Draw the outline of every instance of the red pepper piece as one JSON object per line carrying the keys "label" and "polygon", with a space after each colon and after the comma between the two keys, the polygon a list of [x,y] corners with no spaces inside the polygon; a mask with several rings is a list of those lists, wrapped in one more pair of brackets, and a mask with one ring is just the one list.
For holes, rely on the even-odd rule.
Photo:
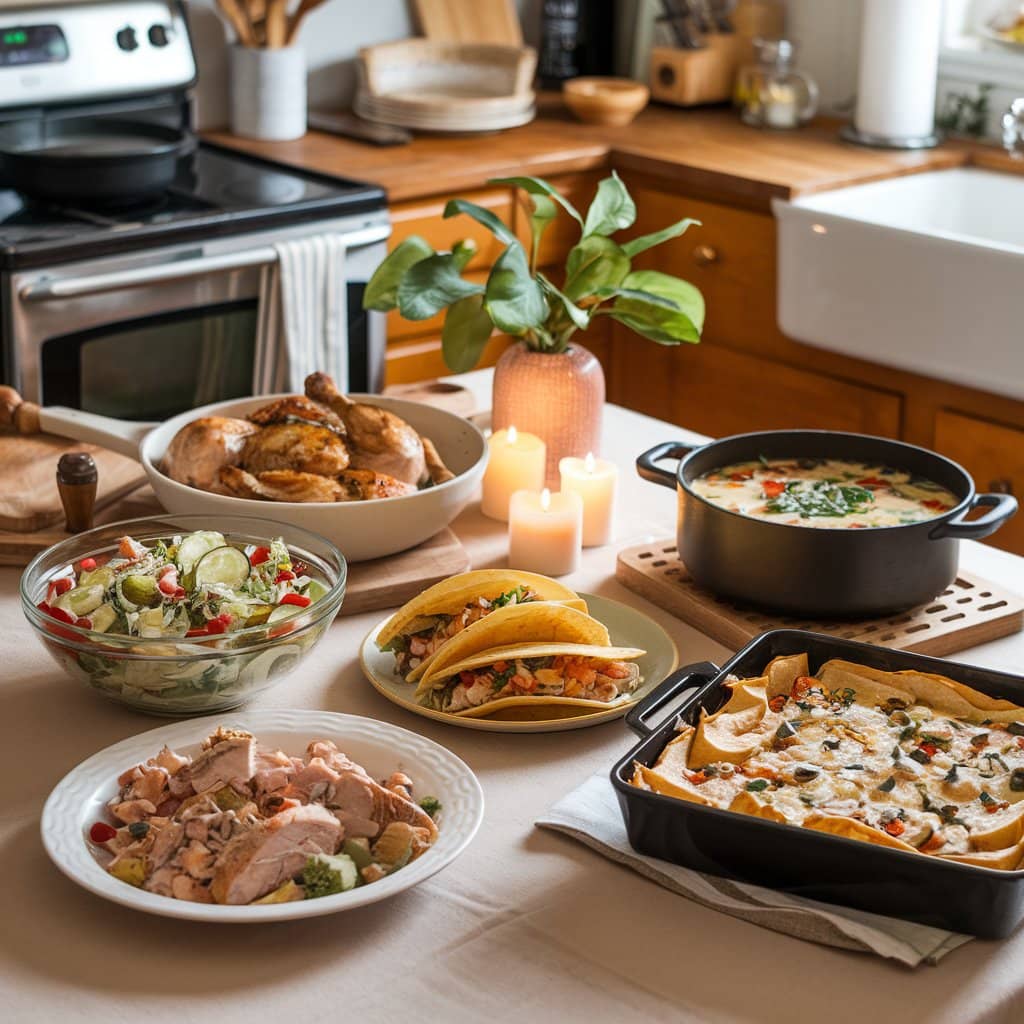
{"label": "red pepper piece", "polygon": [[282,582],[294,580],[296,577],[295,573],[288,570],[281,570],[275,578],[275,583],[282,583]]}
{"label": "red pepper piece", "polygon": [[80,565],[81,571],[90,572],[97,568],[97,561],[93,558],[86,558],[81,560]]}
{"label": "red pepper piece", "polygon": [[249,560],[251,565],[259,565],[264,563],[270,558],[271,554],[270,548],[263,546],[256,548],[250,556]]}
{"label": "red pepper piece", "polygon": [[308,566],[302,560],[296,560],[291,563],[291,570],[298,576],[305,575],[308,571]]}
{"label": "red pepper piece", "polygon": [[61,579],[54,580],[51,586],[55,594],[58,596],[62,595],[72,589],[73,585],[72,581],[67,578],[59,578]]}
{"label": "red pepper piece", "polygon": [[93,628],[92,620],[88,617],[78,617],[74,623],[77,627],[89,630]]}
{"label": "red pepper piece", "polygon": [[312,602],[310,598],[304,595],[295,593],[290,593],[283,596],[279,603],[282,605],[292,605],[304,608],[309,606]]}
{"label": "red pepper piece", "polygon": [[204,627],[189,629],[185,634],[186,638],[192,638],[201,637],[209,635],[208,629]]}
{"label": "red pepper piece", "polygon": [[100,844],[105,842],[115,837],[117,833],[116,829],[104,822],[97,822],[92,825],[89,832],[90,839],[95,843]]}
{"label": "red pepper piece", "polygon": [[47,614],[59,621],[71,625],[75,625],[76,621],[75,617],[59,607],[51,606],[47,608]]}
{"label": "red pepper piece", "polygon": [[884,824],[883,828],[885,832],[894,837],[898,837],[904,833],[905,829],[904,823],[898,819],[893,819]]}
{"label": "red pepper piece", "polygon": [[940,500],[936,499],[921,500],[922,506],[931,510],[940,511],[945,511],[952,507]]}
{"label": "red pepper piece", "polygon": [[870,489],[879,488],[887,488],[891,486],[891,482],[882,478],[872,476],[863,478],[856,481],[859,486],[865,487]]}
{"label": "red pepper piece", "polygon": [[226,633],[229,624],[225,622],[219,617],[208,621],[206,628],[207,635],[216,635]]}
{"label": "red pepper piece", "polygon": [[786,486],[784,482],[773,480],[767,480],[762,482],[762,490],[765,497],[770,499],[780,496],[785,490]]}
{"label": "red pepper piece", "polygon": [[933,743],[929,742],[923,742],[918,745],[920,749],[930,757],[934,757],[938,750],[938,746]]}
{"label": "red pepper piece", "polygon": [[785,695],[777,695],[768,702],[770,710],[776,713],[780,712],[784,708],[787,698]]}

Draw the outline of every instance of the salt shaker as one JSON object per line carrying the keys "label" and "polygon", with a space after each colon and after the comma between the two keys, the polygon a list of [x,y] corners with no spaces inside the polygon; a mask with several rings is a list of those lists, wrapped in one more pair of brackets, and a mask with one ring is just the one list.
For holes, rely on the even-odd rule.
{"label": "salt shaker", "polygon": [[98,478],[98,470],[93,458],[88,452],[73,452],[62,455],[58,462],[56,474],[58,490],[65,513],[67,533],[77,533],[92,529]]}

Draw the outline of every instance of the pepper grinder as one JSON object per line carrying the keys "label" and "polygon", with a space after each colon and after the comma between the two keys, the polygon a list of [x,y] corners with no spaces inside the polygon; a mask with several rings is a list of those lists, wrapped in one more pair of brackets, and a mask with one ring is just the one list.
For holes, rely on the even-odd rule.
{"label": "pepper grinder", "polygon": [[73,452],[62,455],[58,462],[56,476],[58,489],[65,514],[67,533],[78,533],[91,529],[93,525],[94,509],[97,491],[98,471],[93,457],[88,452]]}

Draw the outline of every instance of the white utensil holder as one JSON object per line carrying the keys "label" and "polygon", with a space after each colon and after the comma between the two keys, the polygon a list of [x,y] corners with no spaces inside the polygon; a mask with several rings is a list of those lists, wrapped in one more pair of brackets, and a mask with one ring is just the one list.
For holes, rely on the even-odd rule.
{"label": "white utensil holder", "polygon": [[233,45],[231,49],[230,107],[232,132],[237,135],[271,141],[291,140],[302,137],[307,129],[307,94],[306,61],[304,52],[299,46],[265,49]]}

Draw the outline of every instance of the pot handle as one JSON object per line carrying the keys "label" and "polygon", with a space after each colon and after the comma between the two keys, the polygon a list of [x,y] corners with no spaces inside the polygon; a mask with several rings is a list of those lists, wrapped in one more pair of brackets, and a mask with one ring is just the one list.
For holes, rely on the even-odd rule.
{"label": "pot handle", "polygon": [[[1018,501],[1013,495],[999,493],[982,493],[974,496],[969,507],[957,517],[939,524],[930,533],[930,539],[952,538],[957,539],[982,539],[992,534],[1018,511]],[[976,519],[968,521],[964,518],[975,508],[988,508],[992,510]]]}
{"label": "pot handle", "polygon": [[640,736],[645,737],[654,732],[657,727],[648,725],[646,721],[648,716],[660,710],[682,692],[708,682],[720,673],[720,668],[712,662],[706,661],[689,665],[677,670],[646,697],[629,710],[625,718],[626,725]]}
{"label": "pot handle", "polygon": [[647,481],[674,489],[676,485],[676,476],[675,472],[659,467],[656,462],[667,459],[680,459],[694,450],[698,446],[677,442],[665,442],[653,447],[639,456],[636,461],[636,468],[639,476]]}

